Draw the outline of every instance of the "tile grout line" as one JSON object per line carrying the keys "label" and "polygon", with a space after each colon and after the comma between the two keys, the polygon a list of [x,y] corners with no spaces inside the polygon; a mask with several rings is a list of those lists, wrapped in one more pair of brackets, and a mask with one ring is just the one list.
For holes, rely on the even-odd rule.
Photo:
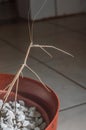
{"label": "tile grout line", "polygon": [[18,48],[10,42],[6,40],[5,40],[0,37],[0,40],[9,46],[11,46],[11,47],[16,49],[18,51],[22,53],[22,51],[24,54],[24,51],[23,51],[22,50]]}
{"label": "tile grout line", "polygon": [[86,105],[86,102],[84,102],[79,104],[66,108],[60,109],[59,112],[61,112],[73,109],[81,106]]}
{"label": "tile grout line", "polygon": [[[31,55],[30,57],[36,61],[37,61],[41,64],[45,66],[55,72],[60,75],[66,79],[79,86],[79,87],[84,89],[85,91],[86,89],[86,87],[82,85],[76,81],[74,80],[62,73],[52,67],[48,65],[42,61],[41,61],[37,58]],[[0,40],[4,41],[6,44],[18,50],[19,52],[24,53],[25,53],[25,51],[21,51],[23,50],[17,48],[17,47],[6,40],[0,38]]]}
{"label": "tile grout line", "polygon": [[36,58],[37,57],[31,56],[34,60],[38,60],[37,61],[45,66],[55,72],[63,77],[68,80],[79,86],[81,88],[85,89],[86,91],[86,87],[82,85],[76,81],[74,80],[62,73],[50,66]]}
{"label": "tile grout line", "polygon": [[50,22],[48,23],[56,26],[59,26],[68,30],[72,32],[77,32],[75,33],[82,34],[84,36],[86,36],[86,34],[83,33],[79,31],[74,30],[64,25],[52,23],[53,22]]}

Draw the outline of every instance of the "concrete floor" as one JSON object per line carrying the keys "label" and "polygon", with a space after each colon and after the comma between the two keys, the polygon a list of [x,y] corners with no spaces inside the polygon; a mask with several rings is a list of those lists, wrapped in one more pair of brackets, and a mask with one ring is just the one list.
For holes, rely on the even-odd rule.
{"label": "concrete floor", "polygon": [[[77,15],[79,16],[74,16],[57,19],[34,23],[34,43],[40,44],[44,44],[53,45],[71,53],[74,55],[74,58],[52,49],[47,49],[53,56],[52,60],[50,57],[49,57],[41,50],[37,48],[31,50],[30,57],[28,61],[29,66],[38,73],[42,80],[43,81],[53,89],[57,94],[59,98],[60,102],[60,110],[59,115],[58,130],[85,130],[86,128],[86,15]],[[28,25],[24,22],[19,22],[21,23],[10,24],[6,24],[0,25],[0,73],[10,73],[15,74],[17,71],[19,67],[23,62],[25,54],[25,52],[29,43]],[[24,70],[23,74],[25,76],[33,78],[37,80],[37,78],[30,72],[26,70]]]}

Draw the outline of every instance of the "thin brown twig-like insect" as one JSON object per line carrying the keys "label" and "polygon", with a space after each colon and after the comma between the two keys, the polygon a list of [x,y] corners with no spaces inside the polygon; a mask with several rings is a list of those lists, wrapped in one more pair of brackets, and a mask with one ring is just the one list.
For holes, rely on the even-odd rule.
{"label": "thin brown twig-like insect", "polygon": [[40,45],[39,48],[41,48],[49,57],[50,55],[50,58],[54,57],[47,51],[42,47]]}
{"label": "thin brown twig-like insect", "polygon": [[16,104],[18,92],[18,88],[19,82],[19,78],[18,78],[16,83],[16,87],[15,98],[15,116],[16,114]]}
{"label": "thin brown twig-like insect", "polygon": [[[46,89],[46,90],[50,92],[50,91],[45,84],[41,79],[37,73],[31,68],[27,65],[27,61],[31,50],[31,48],[36,47],[34,48],[39,47],[40,48],[47,54],[51,57],[53,56],[46,50],[44,49],[47,48],[52,48],[62,52],[63,53],[64,53],[73,57],[73,55],[65,51],[55,47],[56,46],[43,45],[33,44],[33,22],[31,23],[28,22],[29,34],[30,40],[30,44],[27,50],[24,60],[23,64],[21,66],[15,75],[11,83],[7,85],[5,89],[3,89],[7,91],[4,97],[4,104],[6,102],[15,84],[16,84],[16,88],[15,101],[17,100],[18,87],[19,81],[19,77],[22,73],[23,69],[26,67],[28,69],[36,76]],[[37,16],[40,12],[44,6],[47,1],[48,0],[45,0],[44,3],[40,9],[37,13],[34,18],[38,17]]]}
{"label": "thin brown twig-like insect", "polygon": [[35,44],[31,47],[37,47],[48,48],[52,48],[66,54],[72,57],[74,57],[74,56],[66,51],[63,50],[54,46],[48,45],[42,45],[36,44],[35,46]]}

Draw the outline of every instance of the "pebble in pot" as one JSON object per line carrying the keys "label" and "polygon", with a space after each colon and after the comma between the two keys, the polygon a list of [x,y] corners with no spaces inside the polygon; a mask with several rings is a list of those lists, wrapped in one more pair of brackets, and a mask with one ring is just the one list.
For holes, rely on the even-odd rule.
{"label": "pebble in pot", "polygon": [[[43,118],[41,114],[34,106],[28,107],[25,106],[25,102],[21,100],[17,101],[19,102],[14,102],[10,101],[5,103],[2,110],[0,112],[0,130],[44,130],[46,126],[46,123]],[[0,106],[1,108],[3,104],[3,100],[0,100]]]}

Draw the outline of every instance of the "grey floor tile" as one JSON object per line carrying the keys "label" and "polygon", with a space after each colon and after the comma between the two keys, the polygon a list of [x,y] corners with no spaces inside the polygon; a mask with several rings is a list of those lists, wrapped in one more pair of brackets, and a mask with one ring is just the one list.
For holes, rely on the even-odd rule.
{"label": "grey floor tile", "polygon": [[22,62],[21,56],[23,59],[23,55],[17,51],[17,50],[12,47],[5,44],[4,46],[0,47],[0,71],[1,73],[2,69],[7,67],[8,68],[10,66],[14,66],[18,64],[21,64]]}
{"label": "grey floor tile", "polygon": [[[30,43],[29,38],[28,24],[25,22],[20,23],[12,24],[8,25],[10,24],[3,26],[5,25],[1,26],[0,27],[0,39],[3,41],[7,42],[7,43],[12,45],[16,47],[21,50],[25,51],[26,50],[29,43]],[[47,40],[46,42],[47,37],[48,39],[53,35],[57,34],[58,33],[65,32],[65,29],[63,27],[59,27],[59,25],[57,29],[56,26],[52,24],[50,24],[47,22],[36,22],[38,23],[34,23],[33,30],[34,44],[36,43],[39,44],[46,44]]]}
{"label": "grey floor tile", "polygon": [[43,22],[38,22],[34,24],[34,29],[33,27],[34,31],[34,39],[36,40],[40,40],[41,42],[42,38],[48,38],[53,35],[57,33],[57,32],[60,33],[58,32],[63,32],[66,30],[62,27],[58,26],[58,30],[54,24],[49,24],[49,22],[45,22],[47,21]]}
{"label": "grey floor tile", "polygon": [[86,126],[86,105],[83,105],[78,107],[65,111],[64,111],[60,113],[59,112],[59,116],[58,129],[56,130],[70,130],[68,129],[73,130],[85,130]]}
{"label": "grey floor tile", "polygon": [[84,29],[86,28],[86,23],[85,25],[86,21],[86,15],[78,15],[80,16],[67,17],[60,19],[51,20],[50,23],[61,26],[65,28],[70,29],[72,31],[76,31],[84,33]]}
{"label": "grey floor tile", "polygon": [[22,24],[23,23],[18,23],[16,24],[9,24],[0,26],[0,39],[10,45],[14,45],[13,46],[18,48],[21,49],[21,45],[25,51],[26,50],[29,39],[28,32],[28,28],[26,23]]}

